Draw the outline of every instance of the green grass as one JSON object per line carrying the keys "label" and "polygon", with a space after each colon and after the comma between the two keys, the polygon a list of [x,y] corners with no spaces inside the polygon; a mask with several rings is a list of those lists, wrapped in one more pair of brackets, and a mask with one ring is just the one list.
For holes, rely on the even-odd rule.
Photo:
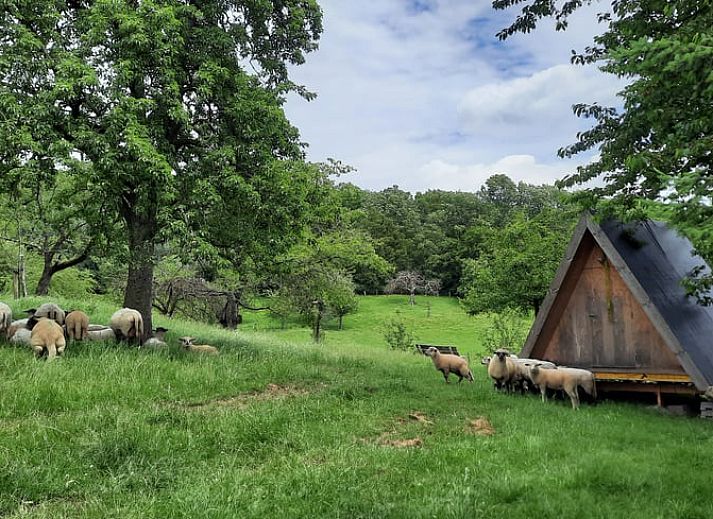
{"label": "green grass", "polygon": [[[476,383],[446,385],[426,357],[387,350],[377,326],[392,306],[402,306],[398,298],[366,298],[358,314],[347,318],[345,331],[328,330],[324,345],[310,345],[307,330],[265,331],[269,324],[264,316],[246,318],[246,332],[232,333],[189,322],[157,320],[171,329],[171,339],[189,333],[222,348],[218,358],[189,356],[174,346],[167,352],[137,351],[111,345],[69,345],[65,357],[52,363],[33,360],[28,349],[0,347],[0,516],[43,518],[76,517],[118,518],[275,517],[582,517],[713,518],[713,503],[708,496],[713,446],[713,427],[706,420],[668,417],[641,405],[605,402],[573,412],[563,400],[543,404],[535,397],[506,396],[492,391],[483,367],[473,361]],[[479,353],[478,333],[488,321],[464,317],[454,301],[443,299],[433,306],[430,320],[422,308],[401,310],[419,324],[415,331],[422,341],[454,344],[475,355]],[[489,437],[469,434],[466,425],[479,415],[487,418],[497,432]],[[97,299],[90,302],[93,319],[105,323],[113,308]],[[383,440],[421,438],[421,447],[401,448],[383,445]],[[416,411],[426,414],[432,425],[407,418]]]}

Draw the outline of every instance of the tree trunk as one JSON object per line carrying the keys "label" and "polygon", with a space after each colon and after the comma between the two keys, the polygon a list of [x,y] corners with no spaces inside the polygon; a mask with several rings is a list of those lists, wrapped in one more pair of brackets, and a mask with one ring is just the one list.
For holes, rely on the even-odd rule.
{"label": "tree trunk", "polygon": [[91,242],[81,254],[69,260],[57,263],[53,263],[55,254],[50,251],[45,253],[43,270],[37,286],[34,293],[39,296],[47,295],[49,290],[52,278],[54,274],[75,266],[85,261],[89,256],[91,248]]}
{"label": "tree trunk", "polygon": [[235,294],[232,292],[228,292],[226,302],[220,317],[220,322],[223,327],[233,330],[237,328],[239,318],[238,313],[238,303]]}
{"label": "tree trunk", "polygon": [[51,263],[44,262],[43,270],[36,288],[35,291],[35,295],[42,296],[46,296],[48,293],[52,277],[54,273],[51,267]]}
{"label": "tree trunk", "polygon": [[155,241],[157,230],[156,205],[151,205],[145,214],[138,214],[130,198],[124,198],[122,206],[122,214],[127,226],[129,253],[128,275],[124,298],[124,307],[136,309],[142,315],[144,326],[144,335],[140,338],[142,342],[150,337],[152,333],[152,311]]}
{"label": "tree trunk", "polygon": [[343,315],[340,314],[339,317],[338,329],[341,330],[343,330]]}

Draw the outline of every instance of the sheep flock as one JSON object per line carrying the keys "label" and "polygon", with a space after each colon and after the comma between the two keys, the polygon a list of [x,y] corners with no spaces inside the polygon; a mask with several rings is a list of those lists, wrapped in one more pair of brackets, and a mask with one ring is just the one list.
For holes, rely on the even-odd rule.
{"label": "sheep flock", "polygon": [[[67,343],[77,341],[116,341],[156,350],[166,348],[168,344],[165,335],[168,329],[159,327],[152,331],[152,336],[145,340],[143,319],[138,311],[130,308],[123,308],[115,312],[111,317],[109,325],[91,324],[89,316],[82,311],[74,310],[66,312],[54,303],[46,303],[37,308],[25,310],[27,317],[14,320],[11,308],[7,304],[0,302],[0,336],[11,344],[27,346],[33,350],[37,358],[46,357],[49,361],[64,354]],[[215,347],[204,345],[194,346],[184,349],[188,351],[215,355],[219,352]]]}

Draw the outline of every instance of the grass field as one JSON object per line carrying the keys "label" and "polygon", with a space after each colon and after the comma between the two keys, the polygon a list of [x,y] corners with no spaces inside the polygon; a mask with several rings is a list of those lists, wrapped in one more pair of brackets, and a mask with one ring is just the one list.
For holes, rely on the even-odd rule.
{"label": "grass field", "polygon": [[[220,358],[194,357],[173,348],[166,352],[135,351],[110,345],[69,345],[65,358],[52,363],[34,361],[27,349],[0,347],[0,517],[190,518],[203,517],[485,517],[582,517],[713,518],[713,502],[709,497],[713,441],[713,424],[704,420],[668,417],[641,405],[605,402],[573,412],[566,401],[542,403],[535,397],[506,396],[492,391],[483,367],[473,361],[476,383],[446,385],[426,357],[387,350],[379,329],[389,309],[400,309],[405,320],[412,319],[419,341],[454,344],[475,357],[480,351],[479,336],[488,319],[466,317],[452,300],[433,301],[430,319],[421,304],[409,310],[400,298],[365,298],[358,315],[347,317],[345,331],[328,330],[323,345],[309,345],[307,329],[273,330],[266,316],[246,316],[243,332],[232,333],[193,323],[157,319],[171,329],[171,338],[190,333],[221,348]],[[96,299],[82,304],[97,322],[107,321],[112,307]],[[23,300],[16,309],[35,303]],[[480,431],[471,426],[479,418]]]}

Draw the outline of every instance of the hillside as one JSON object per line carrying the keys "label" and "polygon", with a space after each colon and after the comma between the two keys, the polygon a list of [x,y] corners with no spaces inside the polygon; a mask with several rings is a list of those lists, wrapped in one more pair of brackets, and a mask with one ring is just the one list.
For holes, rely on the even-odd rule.
{"label": "hillside", "polygon": [[[327,330],[325,345],[314,346],[306,342],[307,330],[269,331],[266,319],[246,317],[245,328],[257,330],[232,333],[193,323],[156,319],[171,329],[171,339],[189,333],[222,348],[220,358],[189,357],[174,346],[169,352],[137,351],[111,345],[69,345],[66,357],[52,363],[34,361],[27,350],[4,346],[0,350],[0,516],[41,518],[74,517],[571,517],[712,517],[713,506],[707,496],[713,437],[711,422],[664,416],[645,406],[606,402],[573,412],[563,400],[543,404],[535,397],[508,396],[493,392],[483,367],[474,361],[475,384],[445,384],[428,359],[414,354],[387,351],[377,329],[389,305],[402,305],[398,297],[365,299],[357,315],[346,318],[346,331]],[[429,323],[418,335],[424,341],[454,343],[475,356],[479,352],[478,334],[486,322],[465,317],[452,300],[434,302]],[[82,304],[97,321],[107,321],[113,306],[97,299]],[[35,302],[23,301],[14,306],[18,310]]]}

